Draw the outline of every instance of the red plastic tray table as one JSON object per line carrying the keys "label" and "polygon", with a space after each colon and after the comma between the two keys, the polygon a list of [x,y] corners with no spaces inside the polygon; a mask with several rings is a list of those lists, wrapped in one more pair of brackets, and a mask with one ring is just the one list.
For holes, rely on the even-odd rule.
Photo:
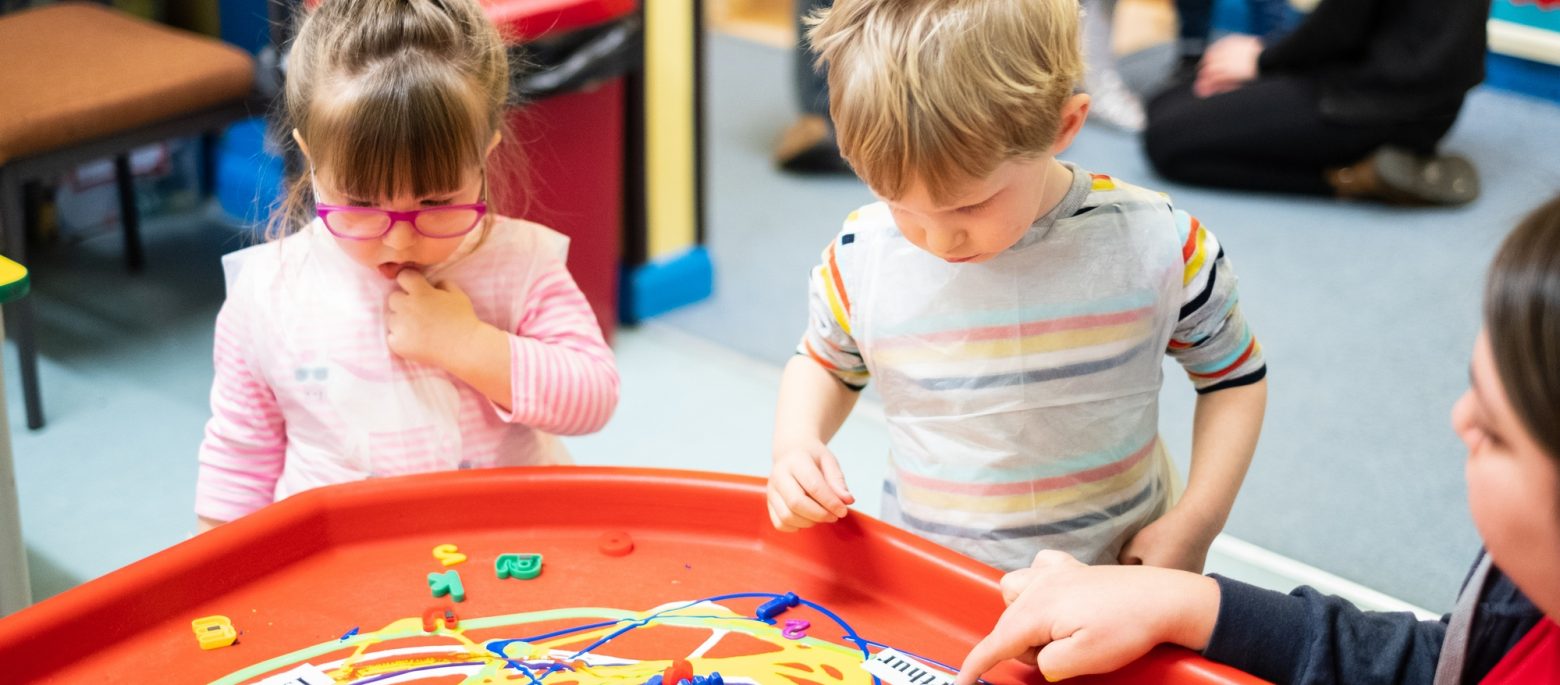
{"label": "red plastic tray table", "polygon": [[[627,468],[535,467],[446,473],[368,481],[307,491],[0,620],[0,659],[7,682],[110,683],[254,682],[311,663],[339,682],[516,683],[555,685],[639,685],[656,682],[679,659],[705,685],[717,671],[727,683],[769,685],[872,685],[861,660],[886,645],[932,662],[957,665],[1000,614],[999,572],[857,512],[836,524],[785,535],[771,529],[765,509],[763,480],[743,476]],[[1074,682],[1204,684],[1261,682],[1181,649],[1163,647],[1117,673]],[[207,651],[199,646],[190,622],[211,615],[226,616],[239,634],[236,644]],[[500,578],[495,565],[504,554],[541,554],[542,570],[534,579]],[[427,576],[454,570],[461,577],[465,601],[433,597]],[[988,678],[995,685],[1045,682],[1038,673],[1010,661]],[[759,608],[791,592],[799,601],[769,624],[758,619]],[[467,560],[446,568],[432,551],[453,544]]]}

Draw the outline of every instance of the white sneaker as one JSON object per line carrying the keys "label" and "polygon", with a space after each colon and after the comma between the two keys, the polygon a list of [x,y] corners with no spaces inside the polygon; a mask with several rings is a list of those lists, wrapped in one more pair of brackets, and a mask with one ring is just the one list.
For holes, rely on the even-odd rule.
{"label": "white sneaker", "polygon": [[1140,133],[1146,125],[1146,117],[1142,101],[1125,83],[1118,72],[1112,69],[1088,73],[1085,79],[1085,91],[1091,95],[1091,120],[1096,120],[1116,129],[1132,133]]}

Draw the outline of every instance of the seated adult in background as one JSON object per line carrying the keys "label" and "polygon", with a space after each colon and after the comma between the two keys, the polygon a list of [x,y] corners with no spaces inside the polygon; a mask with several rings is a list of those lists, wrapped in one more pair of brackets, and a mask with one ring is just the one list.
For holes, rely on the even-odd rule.
{"label": "seated adult in background", "polygon": [[[1210,35],[1214,33],[1214,0],[1173,0],[1178,22],[1176,77],[1193,78],[1207,48]],[[1269,42],[1276,41],[1289,31],[1304,16],[1292,6],[1289,0],[1244,0],[1245,23],[1243,33],[1249,33]]]}
{"label": "seated adult in background", "polygon": [[1173,85],[1149,102],[1144,142],[1148,159],[1161,175],[1186,183],[1237,189],[1329,195],[1418,204],[1463,204],[1478,197],[1478,173],[1467,159],[1439,154],[1438,145],[1455,121],[1467,91],[1483,80],[1489,0],[1324,0],[1291,32],[1269,45],[1250,35],[1228,36],[1210,46],[1193,80]]}
{"label": "seated adult in background", "polygon": [[832,6],[834,0],[793,0],[797,39],[793,53],[793,80],[800,116],[781,132],[774,149],[775,164],[783,171],[804,174],[830,173],[851,174],[850,167],[841,157],[829,111],[829,98],[826,78],[815,63],[815,56],[806,38],[808,16]]}

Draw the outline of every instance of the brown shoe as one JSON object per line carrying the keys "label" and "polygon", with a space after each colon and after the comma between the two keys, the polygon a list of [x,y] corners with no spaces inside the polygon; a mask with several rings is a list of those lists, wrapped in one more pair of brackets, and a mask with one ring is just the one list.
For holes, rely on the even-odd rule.
{"label": "brown shoe", "polygon": [[850,173],[851,169],[840,154],[832,127],[826,118],[818,115],[805,115],[784,130],[775,146],[776,164],[784,171],[799,173]]}
{"label": "brown shoe", "polygon": [[1478,198],[1480,187],[1477,171],[1470,161],[1463,157],[1452,155],[1419,156],[1401,148],[1385,145],[1359,163],[1326,171],[1327,180],[1340,197],[1378,200],[1394,204],[1417,205],[1462,205]]}

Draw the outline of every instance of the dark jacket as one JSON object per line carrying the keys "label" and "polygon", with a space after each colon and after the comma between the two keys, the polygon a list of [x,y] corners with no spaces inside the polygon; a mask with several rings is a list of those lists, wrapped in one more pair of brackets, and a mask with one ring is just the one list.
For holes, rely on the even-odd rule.
{"label": "dark jacket", "polygon": [[[1363,612],[1342,599],[1322,595],[1310,587],[1301,587],[1286,595],[1213,575],[1221,590],[1221,602],[1215,628],[1203,653],[1207,657],[1276,683],[1368,685],[1378,683],[1431,684],[1450,615],[1438,621],[1420,621],[1411,613]],[[1462,683],[1478,683],[1543,615],[1497,567],[1491,569],[1471,630]]]}
{"label": "dark jacket", "polygon": [[1325,119],[1346,124],[1377,124],[1455,117],[1467,91],[1483,80],[1487,43],[1486,28],[1492,0],[1323,0],[1295,30],[1267,47],[1259,57],[1259,71],[1264,75],[1296,75],[1312,79],[1319,89],[1321,113]]}

